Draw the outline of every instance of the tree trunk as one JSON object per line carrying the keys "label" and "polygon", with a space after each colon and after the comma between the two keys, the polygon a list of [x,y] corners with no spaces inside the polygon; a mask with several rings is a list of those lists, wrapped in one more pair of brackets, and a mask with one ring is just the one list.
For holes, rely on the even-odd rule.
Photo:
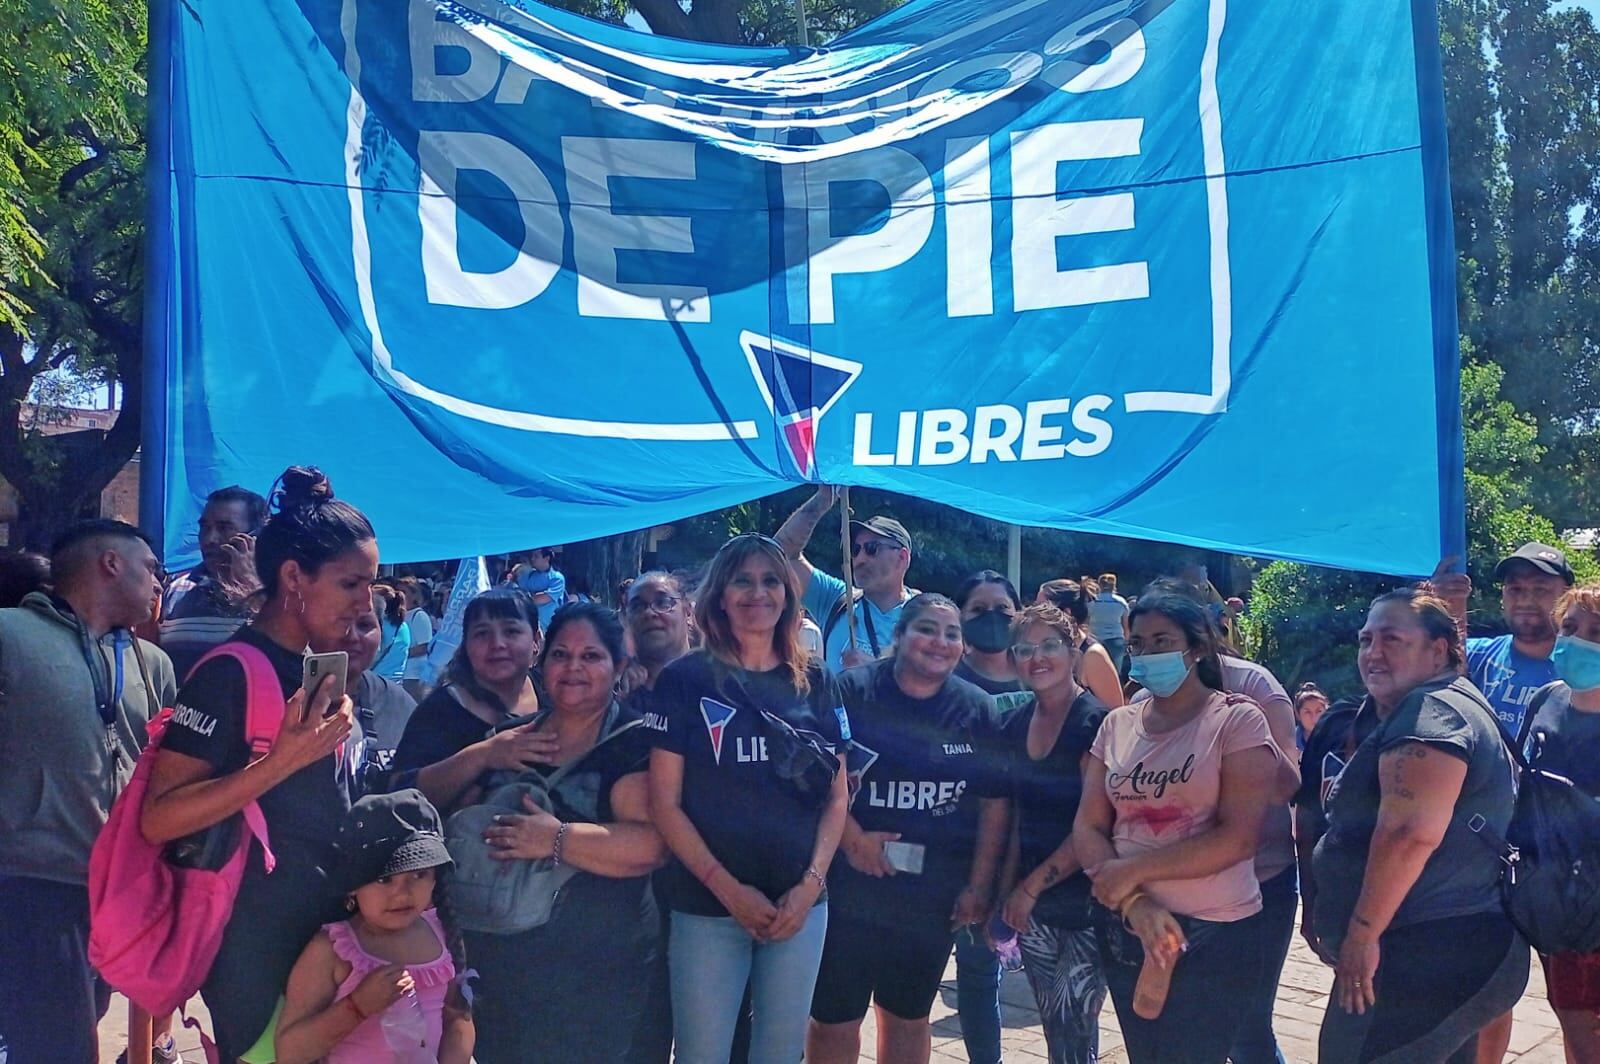
{"label": "tree trunk", "polygon": [[13,527],[12,546],[48,554],[52,543],[71,525],[78,520],[88,517],[98,516],[98,492],[88,496],[75,492],[69,497],[63,493],[50,491],[24,496],[19,490],[17,519]]}
{"label": "tree trunk", "polygon": [[28,461],[7,465],[6,478],[17,493],[18,513],[11,545],[47,553],[54,540],[69,526],[82,518],[100,516],[100,495],[135,451],[126,439],[106,432],[91,430],[57,435],[29,442],[29,447],[50,447],[57,465],[46,472]]}
{"label": "tree trunk", "polygon": [[594,599],[609,605],[617,606],[617,588],[621,581],[639,574],[647,535],[646,531],[636,531],[568,545],[563,552],[562,567],[569,580],[569,592],[575,576],[581,579]]}

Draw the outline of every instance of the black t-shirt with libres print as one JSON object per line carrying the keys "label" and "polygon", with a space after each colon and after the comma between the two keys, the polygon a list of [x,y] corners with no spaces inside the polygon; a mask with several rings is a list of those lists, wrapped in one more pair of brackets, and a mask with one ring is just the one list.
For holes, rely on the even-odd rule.
{"label": "black t-shirt with libres print", "polygon": [[1008,797],[1007,754],[990,697],[978,687],[952,676],[932,698],[916,699],[902,691],[895,679],[893,658],[845,670],[838,681],[853,732],[849,760],[852,796],[851,814],[863,830],[898,833],[900,842],[924,847],[922,871],[877,878],[859,873],[842,858],[835,860],[830,876],[833,908],[856,919],[893,927],[909,919],[946,928],[953,905],[969,878],[979,823],[979,799]]}
{"label": "black t-shirt with libres print", "polygon": [[[654,732],[657,746],[684,758],[681,806],[714,856],[736,880],[760,890],[774,902],[803,879],[809,866],[824,804],[810,805],[779,784],[767,750],[760,710],[767,710],[797,730],[816,733],[834,750],[842,750],[849,737],[849,726],[834,677],[826,668],[814,665],[808,670],[809,691],[797,693],[784,668],[756,673],[716,662],[707,651],[695,651],[669,665],[659,676],[643,720]],[[727,910],[674,858],[663,876],[670,908],[692,915],[727,916]]]}
{"label": "black t-shirt with libres print", "polygon": [[[364,738],[357,725],[338,752],[306,766],[261,796],[258,802],[266,821],[273,850],[280,863],[302,857],[318,864],[331,856],[333,838],[358,792]],[[246,733],[246,682],[242,664],[231,658],[219,658],[203,662],[180,688],[171,721],[162,741],[163,748],[210,763],[218,777],[244,769],[252,757]],[[262,652],[272,665],[285,701],[301,687],[303,655],[280,646],[252,626],[245,626],[229,642],[243,643]],[[259,847],[253,847],[249,868],[254,873],[263,874]]]}

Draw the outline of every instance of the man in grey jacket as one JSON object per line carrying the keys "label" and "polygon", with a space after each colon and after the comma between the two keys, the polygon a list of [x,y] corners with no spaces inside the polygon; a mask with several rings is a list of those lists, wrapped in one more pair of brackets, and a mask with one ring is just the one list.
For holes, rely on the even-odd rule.
{"label": "man in grey jacket", "polygon": [[87,959],[88,923],[87,870],[91,847],[144,744],[149,716],[175,700],[176,685],[170,660],[158,647],[133,637],[129,629],[150,619],[160,588],[161,568],[145,534],[119,521],[96,519],[78,523],[63,534],[52,549],[54,593],[32,592],[14,609],[0,609],[0,958],[0,1058],[24,1064],[35,1061],[94,1062],[97,1058],[96,1024],[106,1004]]}

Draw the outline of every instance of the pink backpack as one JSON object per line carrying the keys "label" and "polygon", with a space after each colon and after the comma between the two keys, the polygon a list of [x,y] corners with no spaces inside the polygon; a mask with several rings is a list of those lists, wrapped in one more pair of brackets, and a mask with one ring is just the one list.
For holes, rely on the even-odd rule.
{"label": "pink backpack", "polygon": [[[152,767],[173,710],[166,707],[148,725],[148,741],[129,783],[115,802],[92,850],[88,873],[90,916],[89,960],[108,984],[155,1017],[170,1013],[197,993],[217,955],[244,873],[252,837],[262,845],[265,868],[269,873],[275,865],[262,812],[254,800],[241,811],[248,834],[242,834],[224,865],[216,871],[176,867],[164,858],[163,847],[147,841],[139,825]],[[285,705],[275,670],[261,650],[235,641],[213,648],[195,666],[218,657],[233,657],[245,670],[247,698],[246,733],[254,757],[270,751],[284,717]]]}

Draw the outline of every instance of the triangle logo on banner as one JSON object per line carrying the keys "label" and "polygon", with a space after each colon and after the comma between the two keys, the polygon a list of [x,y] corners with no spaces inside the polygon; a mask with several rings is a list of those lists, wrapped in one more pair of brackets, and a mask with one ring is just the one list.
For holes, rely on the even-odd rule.
{"label": "triangle logo on banner", "polygon": [[746,330],[740,333],[740,342],[759,390],[777,426],[786,449],[801,476],[810,479],[815,473],[816,424],[859,375],[863,367],[860,363],[832,356],[777,338]]}

